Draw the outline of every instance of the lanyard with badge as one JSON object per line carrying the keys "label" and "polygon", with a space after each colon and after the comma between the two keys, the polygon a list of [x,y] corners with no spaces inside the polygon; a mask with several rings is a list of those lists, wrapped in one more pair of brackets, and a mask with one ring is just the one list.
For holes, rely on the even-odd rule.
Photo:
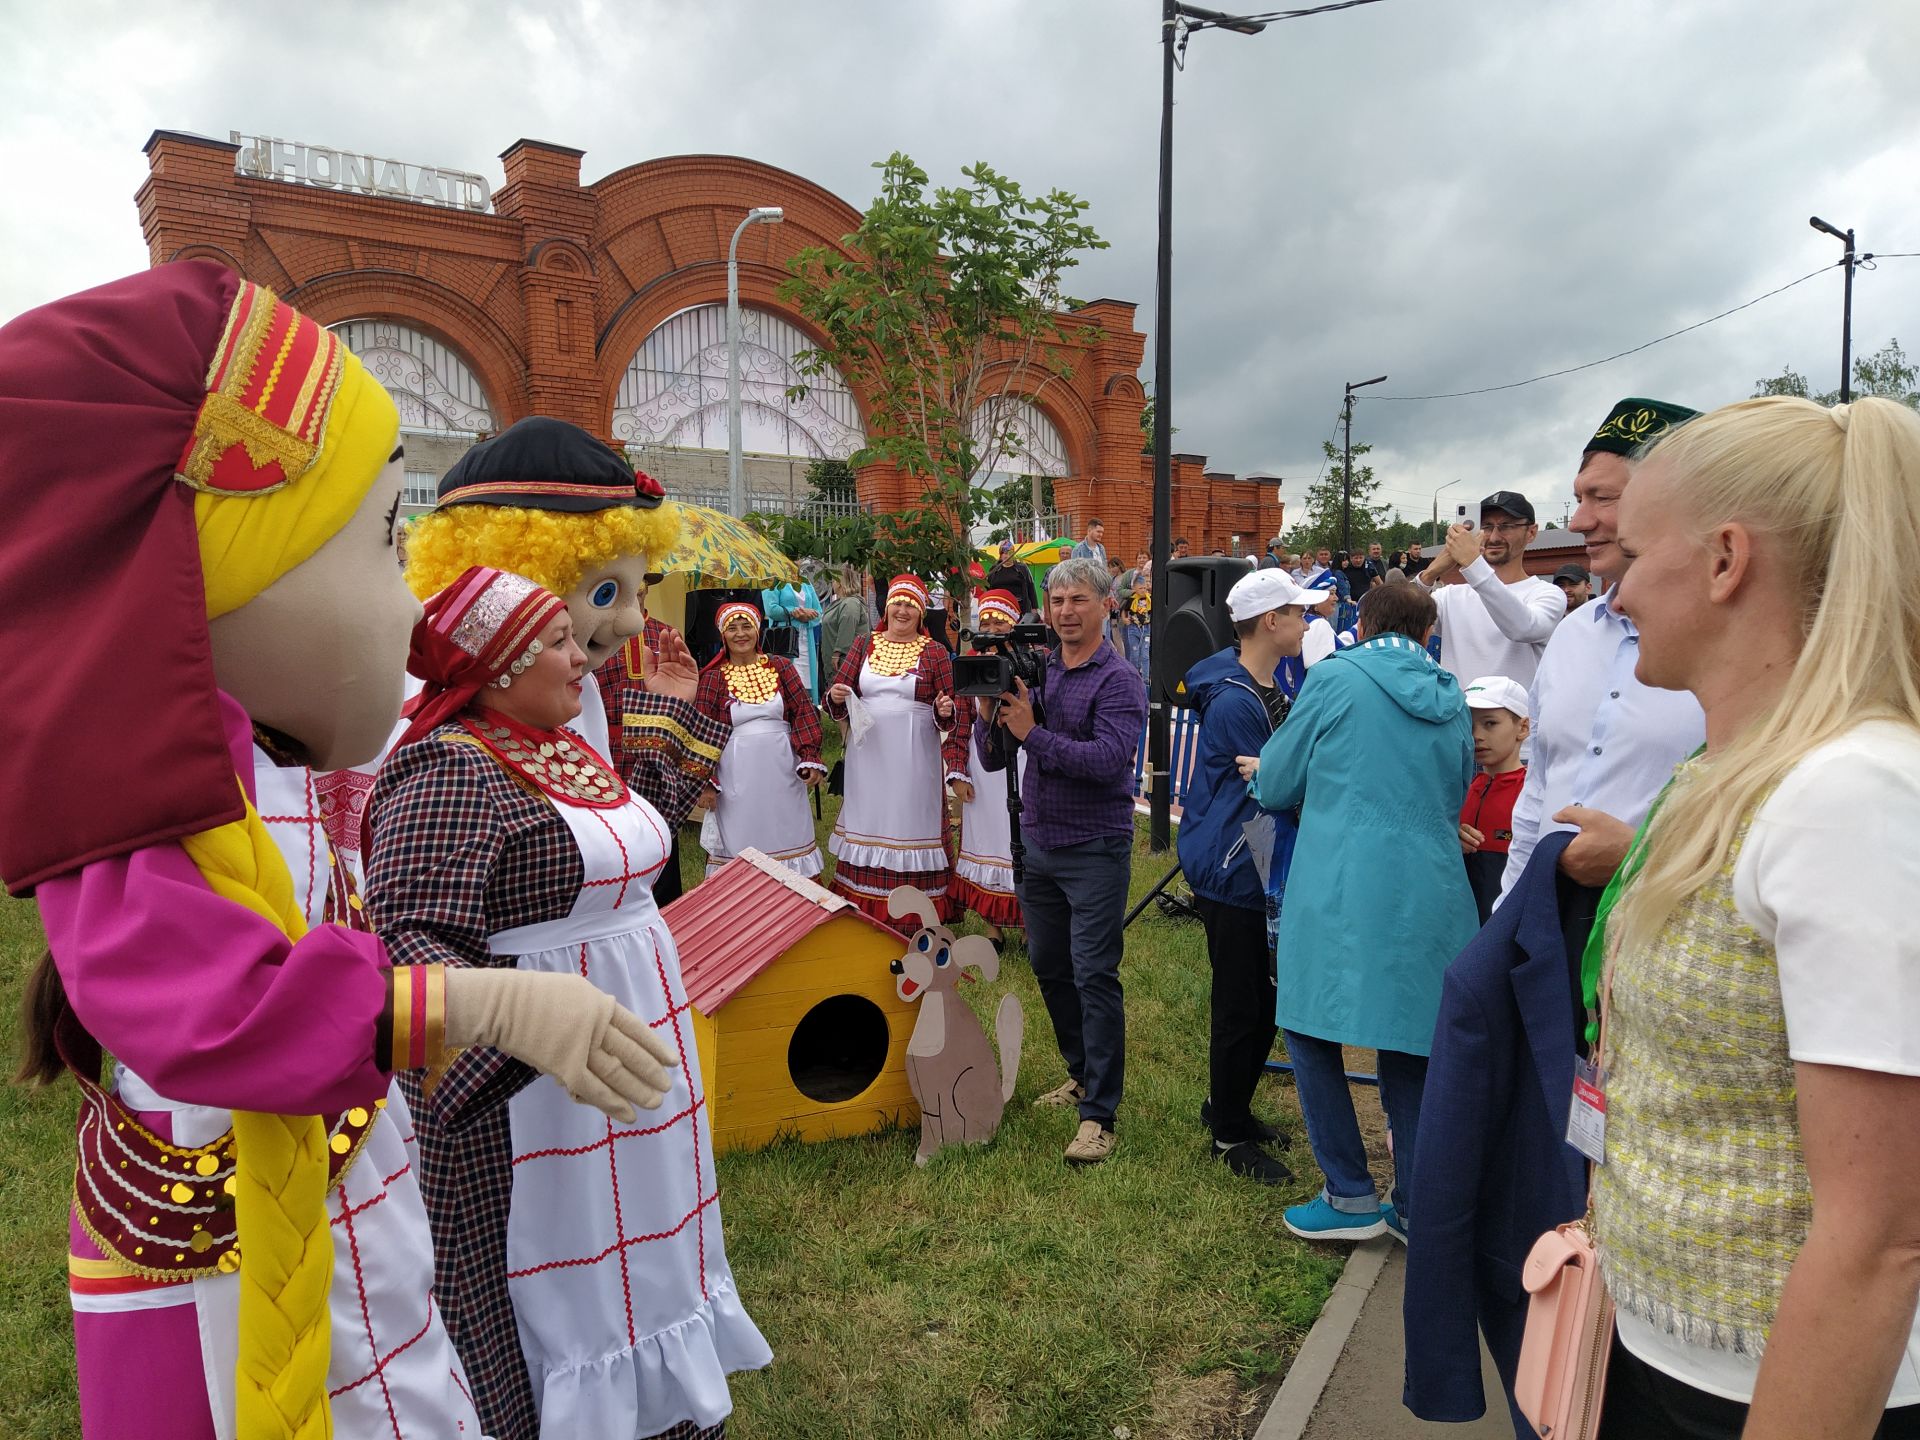
{"label": "lanyard with badge", "polygon": [[1647,833],[1675,780],[1670,779],[1653,801],[1622,862],[1602,893],[1581,962],[1582,997],[1587,1019],[1588,1055],[1574,1057],[1574,1076],[1566,1139],[1568,1144],[1596,1165],[1605,1163],[1606,1085],[1602,1044],[1611,986],[1611,971],[1606,962],[1606,929],[1613,908],[1644,865]]}

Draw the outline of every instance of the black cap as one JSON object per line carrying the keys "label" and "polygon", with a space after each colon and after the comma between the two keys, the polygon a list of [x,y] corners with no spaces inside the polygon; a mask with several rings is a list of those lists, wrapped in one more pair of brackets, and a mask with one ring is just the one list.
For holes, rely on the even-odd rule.
{"label": "black cap", "polygon": [[1536,521],[1535,511],[1526,497],[1518,492],[1502,490],[1495,492],[1484,499],[1479,506],[1482,515],[1491,510],[1499,510],[1531,523]]}
{"label": "black cap", "polygon": [[1590,583],[1591,578],[1588,572],[1582,567],[1576,564],[1567,564],[1559,568],[1551,578],[1554,582],[1566,581],[1575,584],[1584,583]]}
{"label": "black cap", "polygon": [[619,454],[578,426],[552,418],[535,416],[523,419],[496,436],[471,448],[440,478],[437,505],[483,504],[577,513],[597,511],[622,506],[653,508],[661,504],[665,494],[657,481],[633,469]]}

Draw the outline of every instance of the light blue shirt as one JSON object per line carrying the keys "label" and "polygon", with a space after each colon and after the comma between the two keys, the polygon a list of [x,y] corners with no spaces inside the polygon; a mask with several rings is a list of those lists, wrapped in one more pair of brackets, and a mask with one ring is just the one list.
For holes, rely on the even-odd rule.
{"label": "light blue shirt", "polygon": [[1503,881],[1502,901],[1522,873],[1541,834],[1577,829],[1550,818],[1568,805],[1597,809],[1636,829],[1676,766],[1704,742],[1704,714],[1691,692],[1652,689],[1634,678],[1640,640],[1631,621],[1611,608],[1606,597],[1597,597],[1565,618],[1545,647],[1531,686],[1532,756],[1513,818],[1513,837]]}

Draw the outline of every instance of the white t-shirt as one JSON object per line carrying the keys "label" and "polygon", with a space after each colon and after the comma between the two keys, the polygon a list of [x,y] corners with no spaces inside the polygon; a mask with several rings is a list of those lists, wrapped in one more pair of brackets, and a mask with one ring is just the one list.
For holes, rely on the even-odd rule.
{"label": "white t-shirt", "polygon": [[1566,594],[1548,580],[1529,575],[1511,583],[1503,582],[1484,558],[1477,558],[1461,572],[1465,584],[1443,584],[1429,588],[1438,608],[1437,632],[1442,640],[1441,664],[1464,685],[1484,676],[1504,676],[1530,688],[1543,650],[1566,611]]}
{"label": "white t-shirt", "polygon": [[[1913,901],[1920,893],[1920,733],[1892,721],[1867,722],[1804,756],[1760,808],[1734,868],[1734,899],[1740,916],[1775,947],[1789,1053],[1795,1061],[1920,1077],[1920,930],[1913,925]],[[1700,1390],[1744,1403],[1751,1399],[1760,1364],[1748,1357],[1692,1346],[1624,1312],[1617,1317],[1620,1341],[1642,1361]],[[1891,1407],[1920,1403],[1920,1315],[1916,1319],[1888,1403]]]}

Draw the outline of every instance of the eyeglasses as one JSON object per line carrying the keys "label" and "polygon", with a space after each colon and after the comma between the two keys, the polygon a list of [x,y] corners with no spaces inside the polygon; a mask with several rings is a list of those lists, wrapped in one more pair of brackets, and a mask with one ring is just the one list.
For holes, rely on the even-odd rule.
{"label": "eyeglasses", "polygon": [[1528,522],[1514,522],[1503,524],[1482,524],[1482,533],[1499,536],[1522,533],[1528,528]]}

